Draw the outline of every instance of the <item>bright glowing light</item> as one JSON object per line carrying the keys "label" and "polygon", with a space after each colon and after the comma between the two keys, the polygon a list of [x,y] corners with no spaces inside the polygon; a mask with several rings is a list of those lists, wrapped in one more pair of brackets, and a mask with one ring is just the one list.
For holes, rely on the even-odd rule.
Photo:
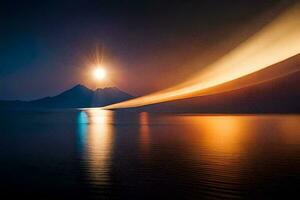
{"label": "bright glowing light", "polygon": [[[260,31],[233,50],[213,63],[197,74],[190,80],[171,88],[130,100],[104,107],[106,109],[111,109],[135,107],[147,105],[196,96],[205,95],[205,90],[242,77],[258,71],[296,55],[300,53],[300,4],[298,4],[288,10],[266,26]],[[272,78],[271,75],[267,78]]]}
{"label": "bright glowing light", "polygon": [[94,68],[93,75],[96,80],[100,80],[104,79],[107,75],[106,70],[104,68],[98,67],[95,69]]}

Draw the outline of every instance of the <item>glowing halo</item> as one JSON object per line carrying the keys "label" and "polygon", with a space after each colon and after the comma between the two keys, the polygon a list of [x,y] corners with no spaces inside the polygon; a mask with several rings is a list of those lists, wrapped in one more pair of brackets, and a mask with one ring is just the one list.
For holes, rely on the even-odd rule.
{"label": "glowing halo", "polygon": [[105,69],[101,67],[98,67],[94,69],[92,73],[92,74],[96,80],[100,80],[104,79],[107,75],[106,71]]}

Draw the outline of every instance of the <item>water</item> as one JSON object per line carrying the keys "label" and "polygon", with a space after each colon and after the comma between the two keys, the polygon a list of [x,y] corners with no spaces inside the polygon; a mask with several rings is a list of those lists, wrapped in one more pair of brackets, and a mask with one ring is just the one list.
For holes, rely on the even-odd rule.
{"label": "water", "polygon": [[69,111],[11,112],[1,113],[0,134],[0,186],[1,197],[7,196],[11,199],[16,196],[29,197],[33,199],[191,199],[265,199],[273,197],[291,198],[299,192],[300,178],[300,115],[229,115],[161,114],[117,112],[90,109],[83,111]]}

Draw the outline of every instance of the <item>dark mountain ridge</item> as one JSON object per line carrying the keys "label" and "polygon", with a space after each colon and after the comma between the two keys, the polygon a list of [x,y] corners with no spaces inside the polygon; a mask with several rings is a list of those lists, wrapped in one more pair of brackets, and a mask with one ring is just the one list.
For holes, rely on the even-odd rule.
{"label": "dark mountain ridge", "polygon": [[31,101],[17,101],[19,100],[11,101],[0,101],[0,109],[24,109],[45,108],[82,108],[95,107],[99,107],[124,101],[135,97],[122,91],[116,87],[99,88],[95,90],[91,90],[83,85],[79,84],[70,89],[63,92],[55,96],[51,97],[47,97]]}

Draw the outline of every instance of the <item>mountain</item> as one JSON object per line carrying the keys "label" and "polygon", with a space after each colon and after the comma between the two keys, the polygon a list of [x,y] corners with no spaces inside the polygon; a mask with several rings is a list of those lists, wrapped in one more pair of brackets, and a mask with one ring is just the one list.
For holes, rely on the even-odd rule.
{"label": "mountain", "polygon": [[56,96],[52,97],[47,97],[29,102],[30,105],[34,107],[57,108],[65,108],[84,107],[88,107],[92,104],[91,103],[94,93],[94,91],[82,85],[76,85],[76,86]]}
{"label": "mountain", "polygon": [[110,87],[108,88],[100,88],[95,90],[94,93],[92,101],[92,107],[98,107],[111,104],[117,102],[121,102],[130,99],[134,98],[134,97],[120,90],[116,87]]}
{"label": "mountain", "polygon": [[60,94],[56,96],[51,97],[47,97],[31,101],[0,101],[0,109],[22,109],[45,108],[76,108],[99,107],[119,102],[133,98],[133,96],[127,93],[122,91],[116,87],[108,87],[100,89],[92,90],[82,85],[78,84],[70,89],[65,91]]}

